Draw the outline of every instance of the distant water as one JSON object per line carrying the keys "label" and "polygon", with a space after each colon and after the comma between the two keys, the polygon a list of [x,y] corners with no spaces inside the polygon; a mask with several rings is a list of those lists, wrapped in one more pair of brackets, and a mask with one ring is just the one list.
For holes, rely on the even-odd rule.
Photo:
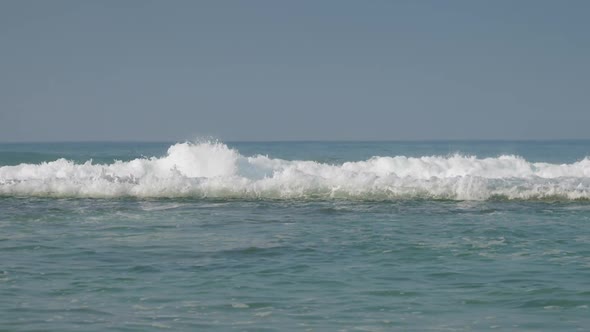
{"label": "distant water", "polygon": [[587,331],[590,325],[590,141],[508,142],[428,142],[117,143],[0,144],[0,331],[157,331],[162,330],[251,331],[507,331]]}

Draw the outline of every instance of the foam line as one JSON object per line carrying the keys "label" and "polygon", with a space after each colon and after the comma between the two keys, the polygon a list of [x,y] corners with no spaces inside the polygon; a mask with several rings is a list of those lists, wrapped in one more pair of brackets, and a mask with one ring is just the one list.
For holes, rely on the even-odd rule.
{"label": "foam line", "polygon": [[427,156],[416,158],[402,156],[374,157],[367,160],[334,165],[308,161],[289,161],[260,155],[247,157],[221,143],[216,142],[190,143],[177,143],[169,148],[166,156],[136,159],[126,162],[119,161],[109,164],[95,164],[90,161],[80,164],[64,159],[38,164],[24,164],[0,167],[0,195],[10,196],[93,197],[179,197],[298,199],[340,199],[381,200],[411,198],[465,200],[484,200],[496,198],[513,199],[590,199],[590,159],[586,159],[570,164],[532,163],[518,156],[502,156],[495,158],[479,158],[472,156]]}

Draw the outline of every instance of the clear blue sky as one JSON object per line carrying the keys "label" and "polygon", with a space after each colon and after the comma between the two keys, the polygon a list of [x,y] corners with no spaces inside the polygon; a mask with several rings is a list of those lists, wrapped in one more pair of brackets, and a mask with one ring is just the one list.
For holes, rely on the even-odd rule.
{"label": "clear blue sky", "polygon": [[0,141],[182,140],[211,135],[226,140],[295,140],[512,139],[590,138],[590,1],[257,1],[54,1],[6,0],[0,2]]}

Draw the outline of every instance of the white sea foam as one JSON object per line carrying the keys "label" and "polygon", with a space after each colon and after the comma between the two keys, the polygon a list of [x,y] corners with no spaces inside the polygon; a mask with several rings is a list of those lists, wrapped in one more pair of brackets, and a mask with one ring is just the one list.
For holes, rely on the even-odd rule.
{"label": "white sea foam", "polygon": [[590,199],[590,159],[586,159],[570,164],[531,163],[518,156],[502,156],[495,158],[478,158],[471,156],[454,155],[449,157],[431,156],[416,158],[402,156],[386,157],[374,157],[367,160],[334,165],[308,161],[289,161],[260,155],[247,157],[221,143],[208,142],[204,143],[179,143],[169,147],[166,157],[141,158],[125,162],[117,161],[111,164],[95,164],[91,161],[79,164],[64,159],[38,164],[24,164],[0,167],[0,196],[104,197],[180,197],[302,199],[389,199],[412,198],[468,200],[484,200],[492,198],[517,199]]}

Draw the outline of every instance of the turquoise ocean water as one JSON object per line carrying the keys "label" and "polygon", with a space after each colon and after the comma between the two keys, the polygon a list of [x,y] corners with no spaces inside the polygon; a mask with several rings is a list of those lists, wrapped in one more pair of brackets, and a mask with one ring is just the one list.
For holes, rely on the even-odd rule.
{"label": "turquoise ocean water", "polygon": [[0,331],[488,331],[585,331],[590,329],[590,159],[590,141],[506,142],[452,142],[429,142],[119,143],[88,143],[0,144]]}

